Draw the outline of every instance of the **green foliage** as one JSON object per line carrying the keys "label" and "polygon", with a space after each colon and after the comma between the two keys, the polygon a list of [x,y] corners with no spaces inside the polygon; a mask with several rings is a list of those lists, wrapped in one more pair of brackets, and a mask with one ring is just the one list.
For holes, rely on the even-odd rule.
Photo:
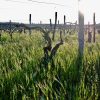
{"label": "green foliage", "polygon": [[99,53],[100,48],[100,44],[98,43],[94,44],[90,44],[86,43],[85,44],[84,56],[83,57],[78,54],[78,47],[77,36],[75,35],[68,35],[65,37],[65,41],[63,45],[60,46],[57,53],[53,59],[54,64],[52,66],[52,62],[53,61],[49,62],[47,69],[43,65],[41,68],[40,63],[43,56],[43,48],[45,45],[45,41],[40,33],[34,33],[34,34],[30,36],[26,34],[19,34],[17,33],[13,35],[13,39],[11,40],[9,36],[10,35],[4,34],[2,37],[0,44],[0,100],[99,100],[100,96],[100,51]]}

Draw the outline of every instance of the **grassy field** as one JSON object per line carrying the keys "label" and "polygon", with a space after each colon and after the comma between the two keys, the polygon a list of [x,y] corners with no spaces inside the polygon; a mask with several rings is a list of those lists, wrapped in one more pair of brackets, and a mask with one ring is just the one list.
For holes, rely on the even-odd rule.
{"label": "grassy field", "polygon": [[[87,43],[87,40],[85,40],[84,56],[80,56],[78,53],[78,47],[77,34],[71,35],[66,35],[66,37],[64,37],[64,44],[60,46],[53,60],[53,65],[51,60],[46,68],[43,65],[41,68],[41,63],[40,63],[44,55],[43,48],[45,46],[45,42],[41,34],[42,33],[34,33],[34,34],[30,36],[27,34],[18,34],[18,33],[13,35],[13,39],[11,40],[9,36],[5,33],[2,37],[1,39],[0,46],[0,100],[99,100],[100,98],[100,43],[99,41],[100,37],[98,34],[96,39],[98,43]],[[59,37],[57,36],[56,42],[53,43],[53,46],[59,39]]]}

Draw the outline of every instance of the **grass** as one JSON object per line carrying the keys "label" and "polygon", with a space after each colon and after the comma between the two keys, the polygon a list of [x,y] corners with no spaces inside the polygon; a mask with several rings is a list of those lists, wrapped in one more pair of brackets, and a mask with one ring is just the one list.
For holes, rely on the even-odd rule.
{"label": "grass", "polygon": [[[99,87],[100,81],[100,71],[99,73],[100,67],[100,56],[99,49],[100,51],[99,36],[98,34],[97,38],[97,43],[93,43],[89,44],[90,43],[85,42],[84,55],[82,58],[78,53],[78,46],[77,35],[68,35],[65,37],[65,41],[63,45],[61,45],[55,57],[53,59],[54,63],[52,66],[52,61],[50,62],[49,63],[47,68],[43,67],[40,67],[40,63],[43,56],[44,56],[43,52],[43,48],[45,44],[44,40],[40,33],[34,33],[34,34],[30,36],[26,34],[22,34],[14,33],[12,41],[9,36],[9,35],[5,33],[2,37],[0,44],[0,100],[99,100],[100,96],[100,85]],[[58,39],[55,40],[58,41]]]}

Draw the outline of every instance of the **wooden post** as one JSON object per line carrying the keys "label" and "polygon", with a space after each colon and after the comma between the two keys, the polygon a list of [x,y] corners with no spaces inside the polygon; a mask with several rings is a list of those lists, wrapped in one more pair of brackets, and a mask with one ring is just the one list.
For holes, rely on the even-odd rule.
{"label": "wooden post", "polygon": [[[29,14],[29,20],[30,28],[31,26],[31,14]],[[31,28],[29,29],[29,33],[31,36]]]}
{"label": "wooden post", "polygon": [[64,36],[65,34],[65,30],[66,20],[66,16],[64,14]]}
{"label": "wooden post", "polygon": [[72,31],[71,27],[72,23],[70,21],[69,31],[70,29],[69,33],[71,36]]}
{"label": "wooden post", "polygon": [[57,12],[55,12],[55,22],[53,34],[52,40],[54,41],[55,37],[56,28],[57,22]]}
{"label": "wooden post", "polygon": [[93,15],[93,41],[95,44],[95,12]]}
{"label": "wooden post", "polygon": [[59,26],[60,23],[58,19],[58,27],[57,31],[58,33],[60,29],[61,31],[61,28]]}
{"label": "wooden post", "polygon": [[58,21],[58,26],[59,24],[59,19]]}
{"label": "wooden post", "polygon": [[92,34],[90,24],[88,21],[88,42],[91,43]]}
{"label": "wooden post", "polygon": [[79,48],[79,52],[82,56],[83,55],[84,47],[84,16],[81,11],[78,12],[79,16],[78,14],[79,20],[79,31],[78,36]]}
{"label": "wooden post", "polygon": [[9,33],[12,41],[12,24],[10,19],[9,26],[10,26],[9,29]]}
{"label": "wooden post", "polygon": [[63,41],[62,38],[62,31],[60,29],[60,37],[61,43]]}
{"label": "wooden post", "polygon": [[26,33],[25,27],[23,30],[24,34]]}
{"label": "wooden post", "polygon": [[50,28],[52,31],[52,22],[50,18]]}
{"label": "wooden post", "polygon": [[31,24],[31,14],[29,14],[29,24]]}
{"label": "wooden post", "polygon": [[66,23],[66,16],[64,14],[64,26]]}
{"label": "wooden post", "polygon": [[42,21],[40,21],[40,24],[42,24]]}

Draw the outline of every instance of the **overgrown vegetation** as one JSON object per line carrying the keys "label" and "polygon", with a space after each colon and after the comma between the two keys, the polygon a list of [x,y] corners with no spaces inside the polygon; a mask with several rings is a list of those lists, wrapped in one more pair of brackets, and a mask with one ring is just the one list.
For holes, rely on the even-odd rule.
{"label": "overgrown vegetation", "polygon": [[[61,45],[52,60],[48,62],[47,68],[42,65],[42,67],[40,64],[41,60],[44,56],[44,53],[43,48],[45,45],[45,41],[41,34],[42,33],[37,33],[37,32],[30,36],[26,34],[15,34],[14,33],[12,41],[10,38],[6,33],[2,35],[0,45],[0,100],[99,100],[100,96],[100,48],[100,44],[99,43],[91,44],[93,43],[90,44],[86,42],[85,45],[84,55],[82,58],[78,53],[78,47],[77,36],[76,34],[68,35],[65,38],[63,45]],[[59,36],[57,36],[55,41],[57,42],[59,40]],[[54,41],[53,46],[55,46],[55,42]]]}

